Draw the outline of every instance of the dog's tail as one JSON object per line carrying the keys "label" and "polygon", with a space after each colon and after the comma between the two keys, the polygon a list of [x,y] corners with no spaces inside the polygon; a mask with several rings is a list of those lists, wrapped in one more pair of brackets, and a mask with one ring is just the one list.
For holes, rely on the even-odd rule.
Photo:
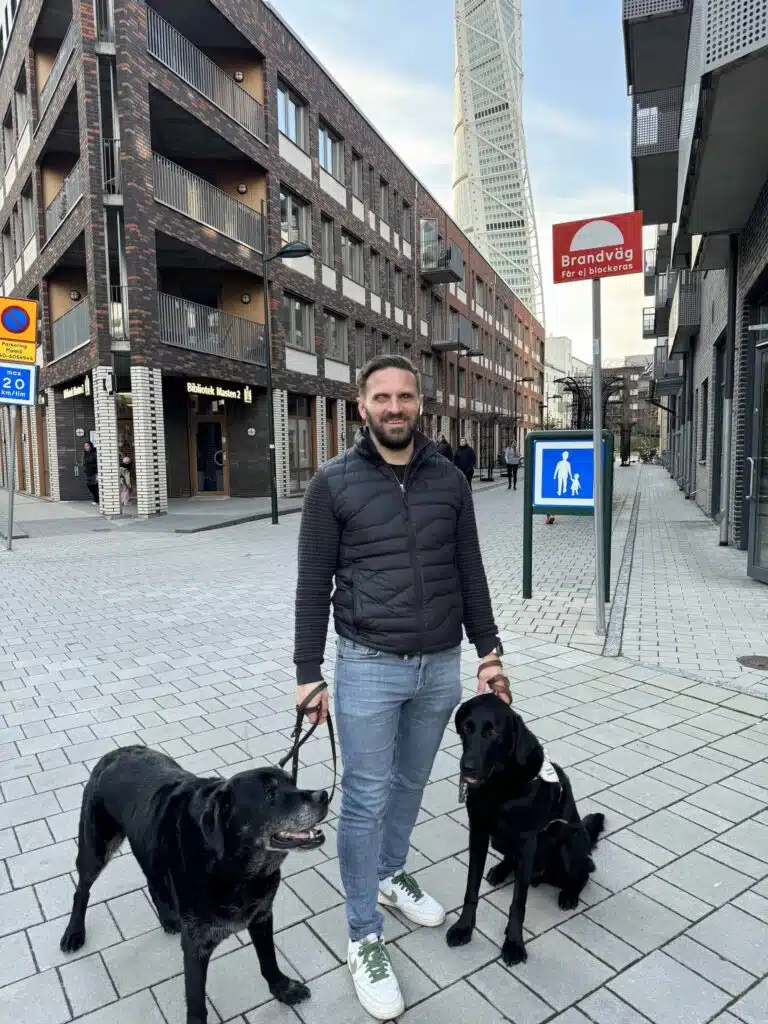
{"label": "dog's tail", "polygon": [[603,832],[605,824],[605,816],[601,813],[591,813],[584,818],[582,823],[588,834],[590,841],[590,849],[594,848],[598,841],[599,836]]}

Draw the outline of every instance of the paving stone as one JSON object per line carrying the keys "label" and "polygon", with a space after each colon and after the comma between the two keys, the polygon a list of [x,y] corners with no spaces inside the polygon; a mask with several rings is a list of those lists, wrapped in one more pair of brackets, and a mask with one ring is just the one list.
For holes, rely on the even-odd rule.
{"label": "paving stone", "polygon": [[161,929],[140,935],[104,950],[102,955],[111,979],[121,998],[158,983],[179,973],[183,967],[181,950],[178,936],[168,936]]}
{"label": "paving stone", "polygon": [[470,943],[466,946],[451,949],[446,945],[445,932],[456,919],[457,915],[453,914],[448,916],[445,927],[439,928],[419,928],[397,940],[396,945],[407,956],[422,967],[427,974],[439,987],[443,988],[472,973],[499,956],[499,947],[490,941],[480,932],[476,930]]}
{"label": "paving stone", "polygon": [[768,924],[768,899],[761,895],[755,890],[751,890],[738,897],[734,900],[732,905],[740,908],[762,921]]}
{"label": "paving stone", "polygon": [[0,1024],[65,1024],[71,1016],[57,972],[48,970],[3,988],[0,1003]]}
{"label": "paving stone", "polygon": [[34,892],[30,887],[21,890],[0,895],[0,936],[14,933],[37,923],[43,919]]}
{"label": "paving stone", "polygon": [[412,845],[432,861],[439,861],[449,856],[466,850],[468,843],[468,834],[462,826],[447,817],[441,817],[416,826],[412,834]]}
{"label": "paving stone", "polygon": [[[743,822],[727,832],[721,834],[720,841],[725,844],[745,853],[764,862],[768,862],[768,827],[750,819]],[[765,871],[768,873],[768,866]]]}
{"label": "paving stone", "polygon": [[731,821],[738,822],[755,814],[761,810],[763,805],[757,800],[728,788],[720,784],[714,784],[689,797],[688,801]]}
{"label": "paving stone", "polygon": [[589,1019],[597,1024],[647,1024],[647,1018],[641,1015],[631,1007],[606,988],[601,988],[579,1004],[581,1008],[589,1015]]}
{"label": "paving stone", "polygon": [[338,960],[308,927],[305,923],[301,923],[284,930],[275,937],[276,946],[299,973],[304,980],[311,979],[328,972],[338,966]]}
{"label": "paving stone", "polygon": [[512,969],[512,973],[556,1009],[564,1009],[608,980],[614,972],[558,931],[550,931],[527,944],[528,961]]}
{"label": "paving stone", "polygon": [[734,1017],[746,1024],[764,1024],[768,1017],[768,978],[756,986],[731,1007]]}
{"label": "paving stone", "polygon": [[720,906],[751,885],[749,878],[695,851],[657,872],[660,878],[675,885],[715,906]]}
{"label": "paving stone", "polygon": [[665,947],[664,952],[714,984],[732,995],[738,995],[754,984],[755,977],[685,935],[679,937]]}
{"label": "paving stone", "polygon": [[597,867],[596,879],[606,888],[613,892],[617,892],[633,884],[643,877],[652,873],[655,866],[618,846],[611,839],[600,841],[594,857]]}
{"label": "paving stone", "polygon": [[89,906],[86,918],[86,942],[82,949],[74,953],[63,953],[59,948],[60,940],[69,920],[69,915],[29,928],[27,933],[31,943],[36,960],[41,970],[58,966],[89,955],[95,952],[120,943],[121,937],[105,905]]}
{"label": "paving stone", "polygon": [[688,927],[688,920],[659,904],[635,889],[628,889],[589,909],[585,916],[643,953],[648,953],[682,932]]}
{"label": "paving stone", "polygon": [[580,914],[559,925],[558,930],[576,942],[583,948],[617,971],[622,970],[640,957],[640,953],[623,941],[602,927],[585,914]]}
{"label": "paving stone", "polygon": [[404,1024],[445,1024],[446,1020],[452,1019],[464,1021],[481,1021],[485,1024],[503,1024],[504,1018],[474,989],[464,982],[459,983],[435,995],[406,1012],[400,1019]]}
{"label": "paving stone", "polygon": [[530,990],[518,982],[511,972],[500,963],[492,963],[468,978],[469,984],[483,996],[506,1018],[516,1024],[539,1024],[551,1015],[552,1009]]}
{"label": "paving stone", "polygon": [[704,946],[758,977],[765,974],[768,963],[766,959],[766,949],[768,949],[768,924],[758,920],[736,907],[727,905],[692,927],[689,933],[690,937]]}
{"label": "paving stone", "polygon": [[21,933],[10,935],[0,939],[0,987],[13,983],[36,973],[37,969],[26,936]]}
{"label": "paving stone", "polygon": [[166,1022],[150,992],[145,991],[118,1001],[78,1019],[77,1024],[171,1024],[171,1021]]}
{"label": "paving stone", "polygon": [[686,853],[713,838],[712,833],[698,825],[691,822],[669,809],[664,809],[628,826],[630,830],[650,841],[680,855]]}
{"label": "paving stone", "polygon": [[101,957],[97,954],[63,965],[59,971],[68,1000],[76,1017],[91,1012],[117,1000],[117,993],[110,980]]}
{"label": "paving stone", "polygon": [[699,1024],[710,1019],[730,1001],[731,997],[660,951],[655,951],[609,983],[609,988],[656,1024]]}

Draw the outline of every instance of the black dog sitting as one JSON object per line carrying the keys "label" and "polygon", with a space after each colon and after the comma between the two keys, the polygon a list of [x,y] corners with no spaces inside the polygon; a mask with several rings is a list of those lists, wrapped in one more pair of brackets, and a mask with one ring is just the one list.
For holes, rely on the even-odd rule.
{"label": "black dog sitting", "polygon": [[522,934],[528,887],[544,882],[560,887],[559,904],[563,909],[574,908],[594,866],[591,853],[604,826],[603,814],[590,814],[581,822],[567,773],[546,760],[543,748],[515,711],[493,693],[473,698],[459,708],[454,721],[464,747],[461,762],[462,784],[465,788],[470,827],[470,858],[466,891],[460,918],[446,933],[449,946],[466,945],[471,939],[489,844],[504,858],[486,876],[491,885],[500,885],[514,872],[514,890],[501,956],[508,966],[528,959]]}
{"label": "black dog sitting", "polygon": [[209,958],[218,944],[235,931],[247,927],[257,954],[262,974],[274,998],[291,1005],[309,997],[309,988],[280,972],[273,940],[272,904],[280,881],[280,867],[290,849],[316,849],[324,843],[324,834],[314,827],[328,815],[328,793],[299,791],[285,772],[271,769],[248,770],[228,780],[199,778],[184,770],[168,756],[140,745],[111,751],[96,764],[84,791],[79,828],[79,846],[76,864],[79,877],[71,917],[60,944],[63,952],[75,952],[85,943],[85,916],[92,886],[107,863],[126,837],[147,879],[149,891],[165,932],[181,933],[188,1024],[207,1024],[205,989]]}

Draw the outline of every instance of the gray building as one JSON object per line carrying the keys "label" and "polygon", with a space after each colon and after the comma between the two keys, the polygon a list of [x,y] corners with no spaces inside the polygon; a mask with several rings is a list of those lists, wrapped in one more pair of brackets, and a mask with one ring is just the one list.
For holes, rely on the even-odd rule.
{"label": "gray building", "polygon": [[686,496],[721,524],[721,542],[745,550],[747,573],[768,583],[768,105],[768,3],[743,0],[623,0],[623,23],[628,84],[632,100],[632,159],[635,208],[643,210],[645,225],[658,225],[656,246],[645,253],[645,285],[649,303],[643,314],[643,336],[656,342],[650,397],[663,408],[667,466]]}

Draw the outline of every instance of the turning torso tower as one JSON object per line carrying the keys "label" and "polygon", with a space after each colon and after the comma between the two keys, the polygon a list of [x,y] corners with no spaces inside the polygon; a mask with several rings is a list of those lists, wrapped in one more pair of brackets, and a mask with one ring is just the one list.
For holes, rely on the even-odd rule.
{"label": "turning torso tower", "polygon": [[455,0],[455,90],[453,176],[453,217],[495,270],[540,321],[544,320],[541,268],[522,117],[522,20],[520,0]]}

